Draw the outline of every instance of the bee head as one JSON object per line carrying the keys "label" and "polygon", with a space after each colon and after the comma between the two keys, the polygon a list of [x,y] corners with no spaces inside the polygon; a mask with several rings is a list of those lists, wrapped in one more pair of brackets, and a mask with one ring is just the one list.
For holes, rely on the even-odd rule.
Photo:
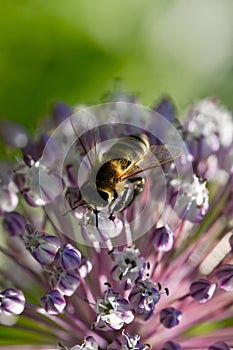
{"label": "bee head", "polygon": [[109,193],[106,191],[101,190],[97,190],[98,193],[101,198],[108,203],[109,203],[109,198],[110,200],[109,196]]}
{"label": "bee head", "polygon": [[98,210],[100,210],[107,207],[114,199],[114,192],[100,189],[96,189],[96,185],[90,182],[86,182],[81,186],[80,190],[83,200],[92,207]]}

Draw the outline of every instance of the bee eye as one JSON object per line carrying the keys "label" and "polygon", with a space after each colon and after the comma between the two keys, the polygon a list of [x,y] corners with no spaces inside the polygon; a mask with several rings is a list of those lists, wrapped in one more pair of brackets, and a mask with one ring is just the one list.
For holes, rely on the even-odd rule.
{"label": "bee eye", "polygon": [[102,199],[104,199],[107,203],[109,199],[109,194],[107,192],[99,190],[98,193]]}

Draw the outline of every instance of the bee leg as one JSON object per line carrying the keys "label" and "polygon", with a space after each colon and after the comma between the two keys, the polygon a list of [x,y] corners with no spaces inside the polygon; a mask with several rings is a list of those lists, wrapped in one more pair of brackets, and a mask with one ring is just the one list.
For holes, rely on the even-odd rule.
{"label": "bee leg", "polygon": [[96,221],[96,228],[98,228],[98,215],[99,211],[95,209],[93,211],[94,215],[95,213]]}
{"label": "bee leg", "polygon": [[110,207],[110,211],[111,213],[118,212],[122,210],[126,207],[127,207],[129,202],[131,202],[131,198],[133,195],[133,187],[131,191],[130,190],[129,186],[125,187],[123,191],[119,192],[119,193],[116,198],[116,199],[113,200]]}
{"label": "bee leg", "polygon": [[[113,193],[114,197],[114,201],[116,201],[118,197],[118,194],[116,190],[114,188]],[[114,221],[115,218],[113,214],[113,212],[112,210],[109,216],[109,219],[113,221]]]}
{"label": "bee leg", "polygon": [[132,178],[127,180],[129,181],[133,184],[134,188],[134,197],[138,195],[142,192],[144,188],[144,184],[145,182],[144,178],[140,177],[135,177],[137,178]]}
{"label": "bee leg", "polygon": [[115,217],[113,214],[113,212],[111,212],[109,216],[109,220],[110,220],[114,221]]}

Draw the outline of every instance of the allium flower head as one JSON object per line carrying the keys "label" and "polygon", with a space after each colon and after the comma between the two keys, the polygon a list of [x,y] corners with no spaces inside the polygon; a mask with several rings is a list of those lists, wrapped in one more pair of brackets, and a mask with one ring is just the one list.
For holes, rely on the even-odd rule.
{"label": "allium flower head", "polygon": [[0,349],[24,349],[69,350],[185,350],[228,350],[233,348],[233,310],[232,306],[233,274],[232,190],[233,186],[232,165],[233,122],[230,112],[215,99],[206,99],[191,106],[185,116],[183,126],[175,114],[174,103],[165,97],[152,109],[142,107],[134,96],[118,92],[107,97],[107,103],[89,108],[83,105],[72,107],[59,103],[55,105],[51,116],[46,118],[32,139],[27,131],[11,124],[11,133],[17,136],[15,141],[4,138],[7,147],[20,148],[22,155],[14,162],[1,162],[0,181],[0,212],[2,228],[0,251],[1,267],[0,290]]}
{"label": "allium flower head", "polygon": [[[190,108],[184,117],[183,135],[187,146],[190,150],[193,156],[194,169],[198,176],[213,178],[220,174],[219,169],[227,170],[227,165],[231,164],[232,155],[230,151],[232,149],[233,135],[232,115],[229,110],[220,104],[219,100],[215,98],[208,98],[197,102]],[[230,155],[229,162],[225,160],[227,158],[226,154]]]}
{"label": "allium flower head", "polygon": [[197,138],[202,137],[205,139],[205,143],[213,150],[216,151],[222,146],[227,147],[232,143],[233,137],[233,132],[232,117],[230,112],[224,107],[220,105],[218,100],[213,98],[209,98],[198,102],[192,106],[188,113],[189,115],[184,126],[187,130],[192,136]]}

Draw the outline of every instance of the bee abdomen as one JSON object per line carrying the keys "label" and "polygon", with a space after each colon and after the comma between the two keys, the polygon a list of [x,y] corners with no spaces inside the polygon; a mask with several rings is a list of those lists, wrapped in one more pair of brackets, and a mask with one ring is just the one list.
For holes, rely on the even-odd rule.
{"label": "bee abdomen", "polygon": [[130,135],[122,138],[117,141],[109,150],[105,155],[108,159],[117,159],[122,158],[128,160],[132,162],[133,161],[137,158],[142,155],[148,150],[150,146],[148,138],[145,134],[137,134],[133,135]]}
{"label": "bee abdomen", "polygon": [[135,135],[130,135],[126,137],[126,138],[139,141],[139,143],[143,144],[143,147],[149,148],[150,144],[149,145],[149,140],[146,134],[133,134]]}

